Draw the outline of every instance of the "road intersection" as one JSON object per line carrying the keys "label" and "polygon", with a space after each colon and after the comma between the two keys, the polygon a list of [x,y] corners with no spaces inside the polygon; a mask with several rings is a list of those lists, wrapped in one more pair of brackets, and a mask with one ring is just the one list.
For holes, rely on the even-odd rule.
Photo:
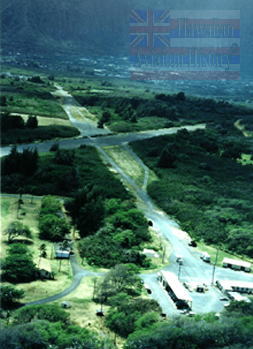
{"label": "road intersection", "polygon": [[[113,135],[107,130],[102,130],[97,128],[95,122],[88,119],[78,120],[74,115],[72,106],[77,107],[80,113],[82,109],[73,97],[59,86],[56,86],[58,92],[63,98],[63,108],[66,112],[73,126],[80,130],[81,137],[74,139],[65,139],[57,142],[61,148],[71,149],[79,147],[81,145],[88,145],[96,147],[101,156],[121,177],[124,184],[128,186],[137,199],[137,207],[142,210],[147,219],[152,221],[154,229],[164,238],[167,239],[173,248],[173,251],[168,261],[168,265],[162,269],[172,272],[180,277],[180,281],[188,283],[191,282],[207,284],[208,291],[202,294],[195,292],[190,293],[193,300],[192,310],[197,313],[216,312],[220,312],[224,307],[224,302],[220,300],[222,293],[212,284],[213,266],[202,261],[198,252],[192,247],[188,247],[189,238],[187,234],[181,231],[179,226],[157,207],[148,195],[146,191],[146,184],[141,187],[129,176],[123,170],[106,152],[103,148],[108,146],[119,145],[127,148],[133,155],[133,151],[129,149],[128,144],[133,141],[164,135],[176,133],[180,128],[175,128]],[[157,279],[158,273],[144,273],[140,275],[145,283],[151,291],[151,297],[158,301],[165,314],[169,315],[174,314],[178,314],[178,310],[166,291],[162,288]],[[62,292],[54,296],[41,300],[30,303],[28,304],[40,304],[52,301],[60,298],[73,291],[80,283],[83,277],[95,274],[80,267],[73,257],[71,260],[73,275],[73,280],[71,286]],[[249,281],[253,282],[253,274],[216,267],[215,271],[214,280],[232,280]],[[47,152],[56,141],[48,141],[43,143],[19,145],[17,148],[19,152],[27,148],[36,147],[39,152]],[[198,125],[181,127],[191,131],[197,129],[202,129],[206,126],[202,124]],[[134,152],[134,156],[137,162],[142,165],[145,170],[145,176],[148,176],[148,168]],[[1,148],[1,157],[10,153],[11,146]],[[176,260],[177,255],[183,256],[183,264],[180,268]]]}

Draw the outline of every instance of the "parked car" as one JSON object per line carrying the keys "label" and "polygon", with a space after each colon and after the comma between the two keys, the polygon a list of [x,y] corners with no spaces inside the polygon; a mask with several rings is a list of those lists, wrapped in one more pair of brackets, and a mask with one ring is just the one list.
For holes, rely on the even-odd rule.
{"label": "parked car", "polygon": [[208,263],[210,263],[211,259],[210,255],[206,252],[202,252],[202,255],[200,257],[202,260]]}
{"label": "parked car", "polygon": [[152,294],[152,290],[147,286],[149,285],[144,284],[144,287],[148,294]]}
{"label": "parked car", "polygon": [[191,240],[188,245],[192,247],[197,247],[197,242],[195,240]]}

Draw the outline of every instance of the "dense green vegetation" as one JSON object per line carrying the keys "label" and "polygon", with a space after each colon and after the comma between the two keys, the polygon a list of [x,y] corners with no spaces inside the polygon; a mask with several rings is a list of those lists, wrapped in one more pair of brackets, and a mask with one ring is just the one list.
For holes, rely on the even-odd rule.
{"label": "dense green vegetation", "polygon": [[148,188],[149,193],[168,214],[175,217],[179,221],[182,228],[189,232],[194,239],[203,239],[208,243],[215,243],[238,253],[253,256],[253,243],[251,229],[253,223],[251,195],[253,189],[252,184],[252,165],[242,165],[236,160],[244,153],[251,152],[242,137],[229,134],[225,135],[220,129],[209,128],[204,131],[196,131],[190,134],[184,129],[176,135],[155,138],[132,144],[134,149],[157,174],[160,180],[150,184]]}
{"label": "dense green vegetation", "polygon": [[45,240],[53,241],[54,242],[59,241],[63,241],[66,236],[70,231],[70,225],[67,220],[63,212],[62,207],[58,199],[51,196],[47,196],[42,199],[40,214],[39,219],[39,238]]}
{"label": "dense green vegetation", "polygon": [[52,348],[59,349],[71,348],[76,349],[80,348],[85,349],[92,349],[115,348],[113,342],[104,333],[101,338],[100,333],[84,328],[82,328],[72,322],[71,321],[68,313],[60,308],[58,305],[43,305],[41,306],[29,306],[16,311],[11,319],[11,325],[3,324],[0,330],[0,340],[1,348],[6,348],[13,349],[20,348],[29,349],[33,348],[44,349],[52,347]]}
{"label": "dense green vegetation", "polygon": [[179,126],[199,122],[204,122],[213,123],[218,116],[221,122],[225,124],[238,120],[238,115],[243,118],[248,119],[248,115],[252,115],[252,111],[244,107],[234,105],[227,102],[187,96],[182,92],[173,95],[159,94],[152,95],[149,93],[145,94],[141,97],[137,94],[130,97],[126,95],[125,91],[112,93],[111,88],[105,87],[107,93],[98,90],[93,92],[86,86],[83,91],[74,91],[74,95],[81,105],[87,106],[89,109],[100,117],[99,125],[101,128],[104,124],[110,127],[113,131],[120,132],[136,131],[146,129],[154,129],[166,127]]}
{"label": "dense green vegetation", "polygon": [[18,154],[14,146],[10,154],[2,160],[2,192],[18,193],[21,187],[23,192],[38,195],[46,195],[48,194],[66,196],[73,196],[78,190],[87,186],[91,186],[104,197],[112,197],[125,199],[129,197],[122,185],[111,173],[101,161],[95,149],[88,147],[83,147],[74,151],[70,150],[59,150],[55,152],[48,153],[38,158],[36,150],[27,150]]}
{"label": "dense green vegetation", "polygon": [[150,324],[160,320],[160,315],[161,311],[160,307],[156,301],[141,297],[143,289],[143,285],[139,276],[138,277],[139,270],[135,264],[120,264],[111,269],[97,286],[95,291],[94,300],[102,305],[105,304],[111,306],[105,317],[105,323],[107,327],[121,336],[126,338],[129,334],[133,332],[138,328],[143,326],[143,328]]}
{"label": "dense green vegetation", "polygon": [[79,131],[73,127],[57,125],[53,125],[49,126],[40,126],[32,131],[27,129],[21,129],[4,132],[2,133],[2,137],[1,141],[3,145],[11,144],[26,143],[30,143],[34,141],[42,141],[51,139],[66,138],[75,137],[79,135]]}
{"label": "dense green vegetation", "polygon": [[[22,193],[45,195],[38,218],[39,238],[52,242],[63,242],[71,229],[62,208],[62,202],[49,195],[60,195],[65,197],[65,207],[80,237],[78,248],[80,255],[89,265],[112,268],[101,281],[94,282],[93,300],[100,305],[105,325],[127,342],[120,346],[129,349],[173,348],[192,349],[242,349],[252,347],[253,313],[251,304],[234,302],[219,316],[212,314],[196,315],[194,319],[186,317],[163,319],[158,303],[145,297],[141,280],[138,276],[140,267],[150,267],[149,261],[142,253],[143,243],[151,240],[146,220],[120,182],[99,159],[96,150],[85,146],[75,150],[62,150],[56,145],[52,152],[39,156],[36,150],[28,149],[19,154],[14,146],[10,155],[2,160],[2,191],[21,194],[18,203],[22,202]],[[182,92],[172,95],[159,94],[155,95],[147,94],[141,97],[114,95],[112,85],[102,82],[101,87],[112,93],[92,92],[91,88],[82,87],[74,92],[81,103],[97,114],[99,127],[109,126],[114,131],[124,131],[150,129],[202,122],[207,122],[208,130],[189,133],[184,129],[176,135],[157,138],[135,143],[133,147],[158,176],[159,180],[150,184],[148,188],[150,194],[169,215],[174,216],[193,238],[217,245],[235,252],[253,257],[253,238],[251,234],[253,221],[252,188],[252,165],[243,165],[239,160],[242,154],[252,157],[252,151],[247,143],[232,126],[239,118],[247,130],[251,130],[251,113],[248,109],[213,100],[188,97]],[[114,348],[112,341],[103,332],[94,332],[71,322],[69,314],[56,305],[31,306],[23,307],[9,314],[4,310],[16,307],[24,295],[23,291],[8,285],[1,287],[2,301],[0,340],[1,347],[10,349],[23,348],[66,348],[81,349]],[[27,113],[34,116],[33,107],[39,108],[42,114],[53,116],[52,111],[57,109],[50,93],[52,88],[44,77],[33,76],[27,81],[3,77],[5,95],[1,97],[0,103],[5,111],[24,110],[27,102]],[[31,253],[23,240],[31,237],[31,231],[19,221],[14,221],[8,227],[6,233],[10,246],[6,257],[2,262],[2,280],[13,283],[33,281],[38,275]],[[21,116],[4,119],[4,142],[9,143],[30,141],[52,137],[64,137],[58,128],[37,127],[35,117],[30,116],[25,124]],[[39,260],[47,256],[46,245],[41,240]],[[45,103],[49,103],[53,109],[47,110]],[[33,90],[36,97],[31,101]],[[12,243],[21,240],[23,244]]]}
{"label": "dense green vegetation", "polygon": [[197,317],[193,320],[189,318],[179,318],[161,322],[151,323],[149,327],[138,330],[129,336],[124,347],[126,349],[142,349],[146,348],[159,349],[167,348],[169,349],[178,348],[182,349],[186,348],[193,349],[212,349],[225,348],[236,349],[252,348],[253,344],[252,339],[252,323],[253,315],[252,302],[250,305],[243,302],[236,302],[231,304],[227,311],[224,311],[219,319],[212,314],[208,314]]}
{"label": "dense green vegetation", "polygon": [[[99,265],[106,267],[111,267],[118,263],[134,263],[143,267],[148,267],[150,264],[145,255],[141,253],[142,245],[145,241],[150,241],[151,237],[148,231],[148,224],[142,213],[136,209],[134,204],[130,201],[121,201],[118,199],[107,199],[104,204],[104,212],[103,225],[93,236],[88,236],[81,241],[79,245],[79,252],[81,257],[86,259],[89,264]],[[96,228],[98,223],[92,225],[90,218],[86,219],[86,215],[91,211],[85,213],[83,209],[79,216],[77,224],[81,224],[79,230],[81,234],[89,235],[93,231],[92,226]],[[98,209],[96,205],[89,206],[90,210],[95,210],[94,218],[101,219]],[[72,213],[78,214],[74,206]],[[85,224],[87,220],[89,224],[88,228]],[[98,217],[96,215],[97,211]]]}
{"label": "dense green vegetation", "polygon": [[18,301],[24,296],[24,291],[20,289],[18,289],[12,286],[2,285],[0,286],[1,296],[1,308],[4,309],[9,309],[18,305],[19,305]]}
{"label": "dense green vegetation", "polygon": [[[120,263],[135,263],[143,267],[148,267],[149,263],[145,255],[141,254],[142,243],[151,239],[146,221],[142,213],[136,209],[135,205],[121,183],[101,162],[95,149],[87,147],[82,147],[76,150],[60,150],[56,148],[55,152],[39,157],[36,150],[26,150],[19,154],[14,146],[10,155],[4,158],[2,165],[3,170],[2,187],[3,191],[18,193],[23,192],[42,195],[47,194],[59,195],[70,197],[66,200],[65,205],[82,240],[79,245],[80,255],[90,264],[99,266],[110,267]],[[69,226],[53,199],[49,198],[43,199],[39,223],[40,238],[52,241],[62,241],[69,231]]]}
{"label": "dense green vegetation", "polygon": [[20,243],[16,243],[9,246],[7,257],[2,261],[2,272],[1,277],[2,275],[3,280],[8,281],[13,283],[24,282],[28,282],[32,281],[36,279],[36,267],[33,261],[32,256],[27,246]]}
{"label": "dense green vegetation", "polygon": [[115,91],[112,96],[111,90],[106,87],[108,93],[103,93],[103,91],[94,93],[86,91],[85,95],[80,95],[76,90],[74,95],[78,102],[82,105],[88,106],[91,111],[100,116],[99,126],[103,127],[104,124],[110,127],[113,131],[118,132],[139,131],[145,129],[152,129],[176,126],[180,126],[182,122],[175,106],[175,102],[181,98],[178,95],[174,96],[175,101],[170,104],[159,99],[149,98],[149,93],[145,98],[137,96],[129,97],[122,92],[122,96]]}

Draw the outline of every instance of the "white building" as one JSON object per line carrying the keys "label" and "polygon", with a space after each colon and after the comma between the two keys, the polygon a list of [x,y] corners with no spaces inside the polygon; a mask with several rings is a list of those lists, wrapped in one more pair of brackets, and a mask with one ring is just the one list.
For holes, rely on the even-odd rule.
{"label": "white building", "polygon": [[158,278],[162,285],[169,294],[173,301],[176,303],[179,301],[185,302],[188,307],[191,308],[192,306],[192,299],[187,291],[176,275],[170,272],[166,271],[161,271]]}
{"label": "white building", "polygon": [[251,302],[248,297],[244,296],[243,297],[240,293],[236,292],[227,292],[228,296],[231,300],[238,301],[244,301],[248,303],[250,303]]}
{"label": "white building", "polygon": [[251,268],[251,263],[243,261],[237,260],[226,258],[224,258],[222,263],[223,267],[228,267],[232,269],[238,270],[242,270],[248,272],[250,272]]}
{"label": "white building", "polygon": [[253,282],[240,281],[234,280],[217,280],[216,283],[218,288],[222,291],[228,295],[230,294],[228,293],[235,292],[242,293],[253,294]]}

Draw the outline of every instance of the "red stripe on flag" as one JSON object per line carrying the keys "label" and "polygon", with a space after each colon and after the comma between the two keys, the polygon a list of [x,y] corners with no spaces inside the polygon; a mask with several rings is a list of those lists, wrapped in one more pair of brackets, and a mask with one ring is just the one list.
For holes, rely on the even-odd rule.
{"label": "red stripe on flag", "polygon": [[159,72],[132,72],[131,79],[136,80],[222,80],[220,79],[229,80],[240,80],[240,72],[238,71],[181,71],[161,71]]}

